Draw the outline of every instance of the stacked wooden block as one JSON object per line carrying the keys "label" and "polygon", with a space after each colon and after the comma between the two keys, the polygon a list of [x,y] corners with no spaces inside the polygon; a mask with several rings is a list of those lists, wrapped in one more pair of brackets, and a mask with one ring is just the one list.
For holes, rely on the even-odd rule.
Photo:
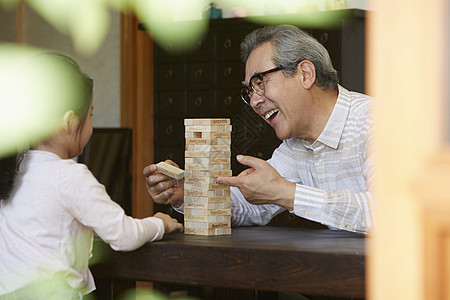
{"label": "stacked wooden block", "polygon": [[185,163],[184,196],[184,218],[185,234],[204,235],[222,235],[231,234],[231,227],[230,190],[228,186],[216,183],[216,176],[232,176],[231,163],[231,127],[229,119],[185,119],[185,136],[186,140]]}

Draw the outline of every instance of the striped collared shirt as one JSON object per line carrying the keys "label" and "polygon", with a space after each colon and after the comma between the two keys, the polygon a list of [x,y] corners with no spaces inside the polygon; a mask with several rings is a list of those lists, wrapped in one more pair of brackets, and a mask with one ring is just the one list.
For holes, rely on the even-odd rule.
{"label": "striped collared shirt", "polygon": [[[366,233],[371,226],[373,209],[372,197],[368,189],[373,178],[372,162],[368,154],[368,146],[370,142],[371,118],[370,112],[371,98],[365,95],[348,91],[339,85],[339,95],[332,113],[324,129],[317,140],[312,144],[302,139],[292,138],[284,141],[274,152],[272,158],[267,161],[287,180],[296,184],[293,214],[298,216],[336,228],[350,231]],[[285,210],[277,205],[252,205],[245,200],[238,188],[231,187],[232,222],[233,226],[238,226],[258,224],[262,225],[266,224],[276,215]]]}

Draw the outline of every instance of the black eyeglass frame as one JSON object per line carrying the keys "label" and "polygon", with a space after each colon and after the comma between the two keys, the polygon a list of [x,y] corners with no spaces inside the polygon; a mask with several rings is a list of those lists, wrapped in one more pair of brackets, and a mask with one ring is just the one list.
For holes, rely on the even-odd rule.
{"label": "black eyeglass frame", "polygon": [[[249,81],[249,85],[241,88],[240,93],[241,99],[243,100],[245,104],[250,105],[251,97],[251,93],[255,92],[256,93],[261,96],[263,96],[257,93],[255,88],[253,87],[252,82],[254,78],[258,78],[259,80],[263,81],[263,76],[278,71],[282,70],[284,69],[280,67],[276,67],[265,71],[254,74]],[[248,100],[244,98],[248,97]]]}

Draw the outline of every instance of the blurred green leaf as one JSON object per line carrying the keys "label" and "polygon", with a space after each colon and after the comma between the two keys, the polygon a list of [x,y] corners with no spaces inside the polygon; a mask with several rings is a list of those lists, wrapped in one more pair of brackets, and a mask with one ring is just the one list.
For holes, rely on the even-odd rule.
{"label": "blurred green leaf", "polygon": [[75,6],[71,13],[70,26],[70,33],[77,49],[82,53],[88,55],[94,54],[101,45],[108,31],[110,20],[109,12],[104,4],[99,0],[78,0],[78,5]]}
{"label": "blurred green leaf", "polygon": [[19,0],[0,0],[0,6],[5,9],[8,10],[10,10],[14,8],[17,4]]}
{"label": "blurred green leaf", "polygon": [[44,139],[61,128],[60,123],[65,112],[74,107],[73,99],[79,99],[80,90],[73,86],[78,82],[74,76],[73,70],[69,69],[54,57],[42,55],[43,50],[11,44],[0,44],[0,129],[0,156],[6,156]]}
{"label": "blurred green leaf", "polygon": [[[150,0],[148,1],[137,1],[135,5],[136,14],[145,24],[146,29],[151,33],[154,40],[165,48],[171,51],[176,52],[192,49],[197,45],[199,41],[203,39],[207,31],[208,19],[202,19],[202,13],[207,5],[206,0],[192,0],[188,1],[180,0],[172,0],[164,1]],[[182,21],[184,20],[196,20],[194,21]]]}
{"label": "blurred green leaf", "polygon": [[96,52],[106,36],[110,24],[108,3],[104,0],[60,0],[56,1],[52,0],[27,0],[27,3],[53,26],[60,31],[70,36],[73,40],[74,44],[78,51],[86,55],[90,55]]}

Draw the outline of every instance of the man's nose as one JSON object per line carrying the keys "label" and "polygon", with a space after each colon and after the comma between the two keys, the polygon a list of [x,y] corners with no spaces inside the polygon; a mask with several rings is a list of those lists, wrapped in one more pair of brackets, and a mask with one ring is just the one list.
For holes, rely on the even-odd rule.
{"label": "man's nose", "polygon": [[255,92],[254,92],[250,98],[250,105],[253,109],[254,108],[260,105],[260,103],[264,102],[265,100],[264,94],[262,95],[260,95]]}

